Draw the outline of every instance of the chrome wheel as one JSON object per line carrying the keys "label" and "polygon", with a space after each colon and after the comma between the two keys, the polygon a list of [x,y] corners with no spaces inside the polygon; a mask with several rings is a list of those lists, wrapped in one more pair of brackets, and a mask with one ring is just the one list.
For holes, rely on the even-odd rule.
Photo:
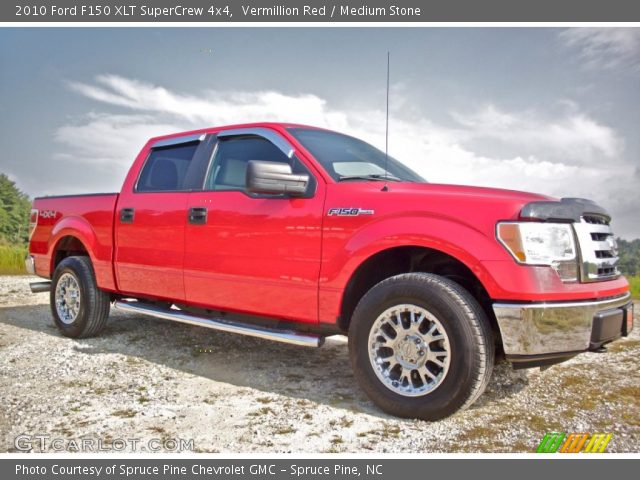
{"label": "chrome wheel", "polygon": [[425,395],[436,389],[446,377],[450,363],[450,346],[447,334],[439,320],[425,308],[409,304],[401,304],[388,309],[377,318],[369,333],[369,358],[376,375],[386,387],[398,394],[412,397]]}
{"label": "chrome wheel", "polygon": [[76,277],[69,273],[64,273],[59,278],[56,286],[55,295],[55,305],[58,316],[61,322],[65,324],[72,324],[78,316],[80,308],[81,297],[80,288]]}

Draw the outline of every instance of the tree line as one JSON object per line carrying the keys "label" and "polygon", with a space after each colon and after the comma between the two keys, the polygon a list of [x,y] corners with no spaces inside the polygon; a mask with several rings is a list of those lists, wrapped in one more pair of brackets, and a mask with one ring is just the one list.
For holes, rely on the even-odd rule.
{"label": "tree line", "polygon": [[619,238],[617,239],[619,254],[619,268],[623,274],[633,276],[640,275],[640,239],[636,239],[629,241]]}
{"label": "tree line", "polygon": [[0,173],[0,244],[21,245],[25,245],[28,241],[29,218],[31,206],[31,201],[27,195],[18,189],[15,182],[11,181],[6,174]]}

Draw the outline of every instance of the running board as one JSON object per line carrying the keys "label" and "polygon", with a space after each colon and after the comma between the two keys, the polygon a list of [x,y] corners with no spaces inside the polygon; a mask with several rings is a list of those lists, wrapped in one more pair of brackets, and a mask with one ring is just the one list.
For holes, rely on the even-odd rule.
{"label": "running board", "polygon": [[320,347],[324,342],[324,337],[315,334],[298,332],[290,330],[283,330],[248,324],[232,322],[226,320],[195,315],[179,310],[162,308],[154,305],[144,304],[131,300],[115,300],[113,305],[116,309],[129,312],[147,315],[167,320],[208,328],[225,332],[240,334],[275,341],[302,346],[313,347]]}

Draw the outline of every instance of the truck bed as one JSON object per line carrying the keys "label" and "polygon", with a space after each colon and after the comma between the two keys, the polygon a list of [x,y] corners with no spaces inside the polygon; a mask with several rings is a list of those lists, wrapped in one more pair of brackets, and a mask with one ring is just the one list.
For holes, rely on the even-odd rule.
{"label": "truck bed", "polygon": [[36,274],[46,278],[51,278],[55,261],[52,257],[57,245],[61,242],[78,242],[67,237],[72,234],[81,241],[73,248],[84,249],[91,257],[99,287],[108,290],[115,290],[115,284],[112,264],[113,246],[113,222],[118,193],[88,194],[36,197],[32,206],[39,211],[36,227],[33,231],[30,244],[30,254],[34,257]]}

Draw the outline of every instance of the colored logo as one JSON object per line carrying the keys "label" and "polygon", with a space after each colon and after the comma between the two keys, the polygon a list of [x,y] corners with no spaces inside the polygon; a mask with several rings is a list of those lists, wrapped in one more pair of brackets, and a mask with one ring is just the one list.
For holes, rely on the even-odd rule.
{"label": "colored logo", "polygon": [[586,433],[566,433],[552,432],[546,434],[537,448],[536,453],[603,453],[612,438],[612,433],[596,433],[592,434]]}
{"label": "colored logo", "polygon": [[370,209],[365,209],[354,207],[336,207],[334,208],[330,208],[327,214],[329,216],[349,216],[370,215],[374,215],[374,210]]}

